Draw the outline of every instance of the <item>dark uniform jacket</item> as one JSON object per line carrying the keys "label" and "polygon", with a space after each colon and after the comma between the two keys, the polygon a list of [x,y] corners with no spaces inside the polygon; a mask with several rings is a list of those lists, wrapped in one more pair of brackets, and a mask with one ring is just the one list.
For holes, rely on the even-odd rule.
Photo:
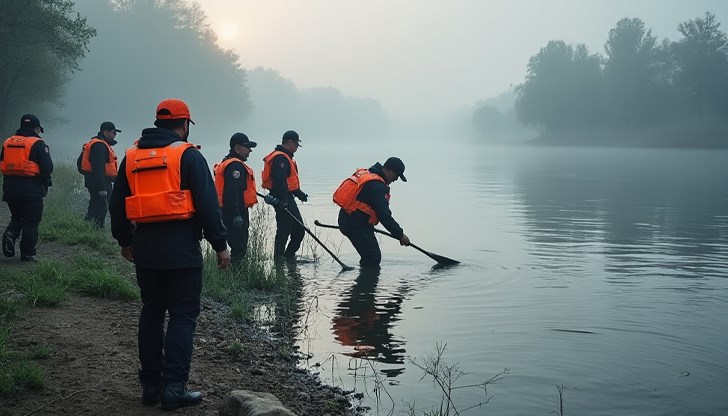
{"label": "dark uniform jacket", "polygon": [[[8,201],[42,199],[47,193],[48,187],[52,186],[52,182],[51,175],[53,171],[53,163],[49,152],[49,148],[42,139],[36,142],[32,147],[28,158],[39,165],[40,175],[32,177],[14,176],[4,176],[3,181],[3,201]],[[31,128],[22,128],[16,131],[16,135],[28,137],[41,137]],[[0,151],[0,161],[4,156],[2,151]]]}
{"label": "dark uniform jacket", "polygon": [[[238,160],[230,163],[226,168],[224,172],[223,205],[222,210],[223,217],[230,218],[237,216],[241,216],[247,225],[248,219],[248,208],[245,208],[243,194],[247,188],[247,177],[248,173],[243,164],[243,160],[235,153],[231,151],[222,161],[233,158]],[[235,173],[237,171],[237,178]]]}
{"label": "dark uniform jacket", "polygon": [[[287,179],[291,172],[291,167],[287,158],[282,155],[276,155],[271,162],[271,170],[272,188],[269,192],[280,201],[287,201],[288,203],[295,202],[293,195],[300,198],[305,194],[299,189],[294,192],[288,192]],[[293,153],[289,152],[286,148],[279,144],[274,150],[284,152],[293,159]]]}
{"label": "dark uniform jacket", "polygon": [[[377,180],[373,180],[364,184],[360,192],[357,197],[358,200],[372,207],[382,225],[395,237],[399,240],[403,235],[403,230],[393,217],[389,207],[389,203],[385,197],[390,191],[389,186],[385,183]],[[341,219],[345,219],[346,223],[341,225],[349,228],[370,228],[373,226],[368,223],[370,215],[358,210],[350,214],[344,214]],[[367,169],[372,173],[384,178],[383,167],[379,162]]]}
{"label": "dark uniform jacket", "polygon": [[[90,192],[94,193],[110,189],[115,179],[105,175],[105,165],[109,160],[110,155],[107,147],[102,143],[95,143],[91,146],[89,158],[91,163],[92,173],[84,173],[84,185]],[[106,140],[100,132],[95,138],[106,141],[111,146],[117,145],[117,141],[112,139],[111,141]]]}
{"label": "dark uniform jacket", "polygon": [[[181,188],[191,190],[196,213],[192,219],[152,223],[140,223],[135,226],[126,218],[125,198],[131,195],[126,170],[126,157],[122,160],[112,194],[109,208],[111,220],[112,235],[118,242],[120,246],[132,246],[136,266],[153,269],[174,269],[202,267],[203,258],[200,243],[203,235],[215,251],[224,251],[227,247],[227,232],[222,223],[215,186],[206,160],[196,148],[189,148],[183,153],[181,163]],[[149,128],[144,130],[138,144],[138,148],[158,148],[167,146],[177,141],[182,141],[181,137],[171,130],[158,128]]]}

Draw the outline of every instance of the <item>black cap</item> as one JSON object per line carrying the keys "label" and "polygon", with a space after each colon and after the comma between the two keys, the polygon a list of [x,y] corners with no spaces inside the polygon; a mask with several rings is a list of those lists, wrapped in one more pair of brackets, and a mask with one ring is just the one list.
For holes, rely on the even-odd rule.
{"label": "black cap", "polygon": [[32,128],[39,127],[42,133],[43,131],[44,134],[44,130],[40,123],[39,119],[34,115],[32,114],[26,114],[21,117],[20,127],[23,128]]}
{"label": "black cap", "polygon": [[249,140],[249,138],[244,133],[236,132],[230,139],[230,146],[231,150],[235,145],[241,145],[252,149],[257,146],[257,143]]}
{"label": "black cap", "polygon": [[301,147],[303,146],[300,143],[301,141],[299,137],[298,133],[292,130],[289,130],[284,133],[282,137],[282,142],[288,141],[289,140],[293,140],[298,142]]}
{"label": "black cap", "polygon": [[100,129],[101,132],[109,130],[114,130],[118,133],[120,133],[122,131],[118,129],[117,130],[113,122],[107,121],[106,121],[101,124]]}
{"label": "black cap", "polygon": [[403,174],[405,170],[405,165],[402,160],[396,157],[389,157],[386,161],[382,166],[391,170],[396,173],[403,182],[407,182],[407,180]]}

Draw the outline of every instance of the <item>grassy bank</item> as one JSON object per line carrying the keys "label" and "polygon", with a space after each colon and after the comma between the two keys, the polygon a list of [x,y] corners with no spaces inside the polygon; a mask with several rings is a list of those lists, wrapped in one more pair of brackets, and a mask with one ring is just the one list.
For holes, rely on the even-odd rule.
{"label": "grassy bank", "polygon": [[[13,338],[22,339],[23,334],[13,333],[13,327],[29,308],[62,306],[74,294],[104,298],[136,301],[140,296],[134,278],[133,265],[120,257],[118,245],[111,237],[109,230],[98,230],[82,219],[86,211],[87,195],[80,176],[72,164],[56,164],[53,176],[54,183],[45,199],[43,219],[39,227],[38,262],[22,263],[16,258],[4,260],[0,272],[0,384],[0,395],[9,395],[27,389],[43,389],[45,377],[37,362],[48,356],[53,346],[38,345],[22,350],[11,348]],[[229,305],[234,318],[243,320],[251,316],[250,311],[259,296],[273,297],[280,305],[291,299],[292,284],[286,274],[272,267],[267,250],[266,209],[258,206],[251,215],[255,220],[250,230],[249,254],[241,266],[234,270],[217,270],[214,253],[207,253],[204,268],[204,296]],[[7,206],[3,203],[0,209],[3,230],[9,220]]]}

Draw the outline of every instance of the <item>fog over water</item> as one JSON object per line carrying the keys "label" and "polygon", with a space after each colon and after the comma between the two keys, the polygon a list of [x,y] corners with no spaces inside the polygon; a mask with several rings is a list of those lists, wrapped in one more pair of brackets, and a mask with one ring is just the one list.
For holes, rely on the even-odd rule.
{"label": "fog over water", "polygon": [[[639,17],[657,39],[678,39],[677,24],[712,11],[720,23],[728,20],[728,5],[713,1],[604,1],[590,2],[490,1],[418,2],[417,8],[407,3],[376,1],[358,4],[319,0],[299,4],[276,0],[268,2],[231,2],[201,0],[179,14],[190,30],[204,30],[208,38],[198,48],[189,33],[172,32],[170,15],[151,6],[153,2],[135,1],[132,11],[112,11],[104,1],[78,0],[75,7],[98,32],[67,89],[62,107],[47,119],[49,139],[58,154],[73,153],[103,120],[113,120],[124,132],[119,136],[120,148],[133,143],[142,128],[152,125],[154,105],[166,97],[186,98],[197,120],[192,139],[204,144],[227,140],[234,131],[243,131],[260,140],[276,142],[284,130],[296,129],[305,137],[323,141],[362,141],[442,136],[452,140],[479,139],[471,121],[476,104],[486,101],[505,113],[514,108],[512,87],[524,81],[528,60],[551,40],[585,44],[590,52],[603,54],[608,32],[623,17]],[[537,136],[537,131],[517,130],[518,142]],[[219,45],[236,55],[208,50],[210,45]],[[237,72],[230,65],[239,65]]]}
{"label": "fog over water", "polygon": [[[553,413],[558,407],[558,385],[567,387],[564,402],[566,415],[728,415],[725,382],[728,375],[728,278],[728,82],[728,2],[715,0],[399,1],[227,1],[77,0],[75,9],[97,30],[76,72],[53,74],[69,80],[58,103],[34,100],[32,94],[9,96],[4,133],[11,134],[27,105],[40,116],[54,159],[72,161],[105,119],[119,127],[118,156],[152,125],[156,106],[163,98],[181,98],[189,104],[194,122],[189,141],[198,144],[210,165],[222,160],[233,132],[245,132],[258,144],[248,161],[259,180],[265,155],[275,148],[285,130],[298,130],[303,145],[296,154],[303,190],[311,197],[300,209],[304,220],[348,264],[357,265],[359,255],[339,232],[313,227],[314,219],[335,225],[338,212],[330,197],[338,184],[355,170],[397,156],[404,160],[408,182],[392,184],[391,210],[413,242],[428,250],[463,262],[455,268],[440,269],[424,254],[382,236],[383,263],[381,273],[344,272],[318,248],[319,261],[295,264],[287,271],[304,283],[293,340],[307,358],[301,364],[328,383],[363,392],[373,414],[386,414],[416,400],[420,411],[438,403],[442,394],[411,360],[422,360],[446,342],[445,360],[467,371],[457,384],[477,384],[508,368],[509,376],[487,390],[458,389],[456,402],[460,408],[493,399],[469,414],[528,415]],[[693,29],[707,26],[711,42],[700,43]],[[0,81],[6,81],[11,62],[1,55]],[[303,260],[312,260],[316,245],[308,238]]]}

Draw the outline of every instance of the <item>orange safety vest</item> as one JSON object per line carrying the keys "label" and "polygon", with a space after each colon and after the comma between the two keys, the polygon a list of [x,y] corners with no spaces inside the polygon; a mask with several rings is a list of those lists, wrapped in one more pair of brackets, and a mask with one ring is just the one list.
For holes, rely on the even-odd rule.
{"label": "orange safety vest", "polygon": [[246,208],[250,208],[258,202],[257,198],[255,181],[253,172],[251,168],[240,160],[236,158],[230,158],[225,160],[224,160],[219,164],[214,165],[214,178],[216,191],[217,191],[219,206],[222,207],[223,203],[224,181],[225,181],[224,174],[227,167],[232,163],[237,161],[242,163],[247,172],[246,185],[246,189],[243,194],[243,203]]}
{"label": "orange safety vest", "polygon": [[272,189],[273,183],[271,175],[272,166],[272,160],[278,155],[284,155],[288,160],[291,168],[290,170],[290,174],[287,179],[288,192],[292,192],[300,189],[300,184],[296,162],[286,153],[278,150],[276,150],[268,154],[264,159],[264,166],[262,174],[262,187],[269,190]]}
{"label": "orange safety vest", "polygon": [[136,145],[126,150],[126,166],[125,171],[131,192],[131,196],[126,197],[125,204],[127,218],[138,223],[147,223],[189,219],[193,217],[195,211],[191,190],[181,190],[181,161],[184,151],[196,145],[186,142],[178,141],[165,147],[140,149]]}
{"label": "orange safety vest", "polygon": [[40,175],[40,168],[37,163],[29,159],[32,146],[40,139],[36,137],[29,137],[16,135],[7,139],[3,145],[3,159],[0,163],[0,170],[4,176],[20,176],[31,177]]}
{"label": "orange safety vest", "polygon": [[104,140],[93,137],[90,141],[83,145],[81,165],[81,171],[87,173],[92,173],[92,168],[90,158],[91,147],[96,143],[102,143],[107,147],[109,154],[109,159],[104,166],[104,172],[106,177],[116,177],[118,172],[118,167],[117,158],[111,146]]}
{"label": "orange safety vest", "polygon": [[[376,225],[379,221],[373,208],[369,205],[358,200],[356,200],[364,184],[370,181],[377,180],[385,183],[384,179],[378,175],[370,172],[365,168],[359,168],[351,176],[343,181],[336,190],[333,195],[333,202],[340,206],[348,215],[358,210],[363,212],[369,215],[369,224]],[[386,200],[389,201],[390,195],[388,192],[385,196]]]}

